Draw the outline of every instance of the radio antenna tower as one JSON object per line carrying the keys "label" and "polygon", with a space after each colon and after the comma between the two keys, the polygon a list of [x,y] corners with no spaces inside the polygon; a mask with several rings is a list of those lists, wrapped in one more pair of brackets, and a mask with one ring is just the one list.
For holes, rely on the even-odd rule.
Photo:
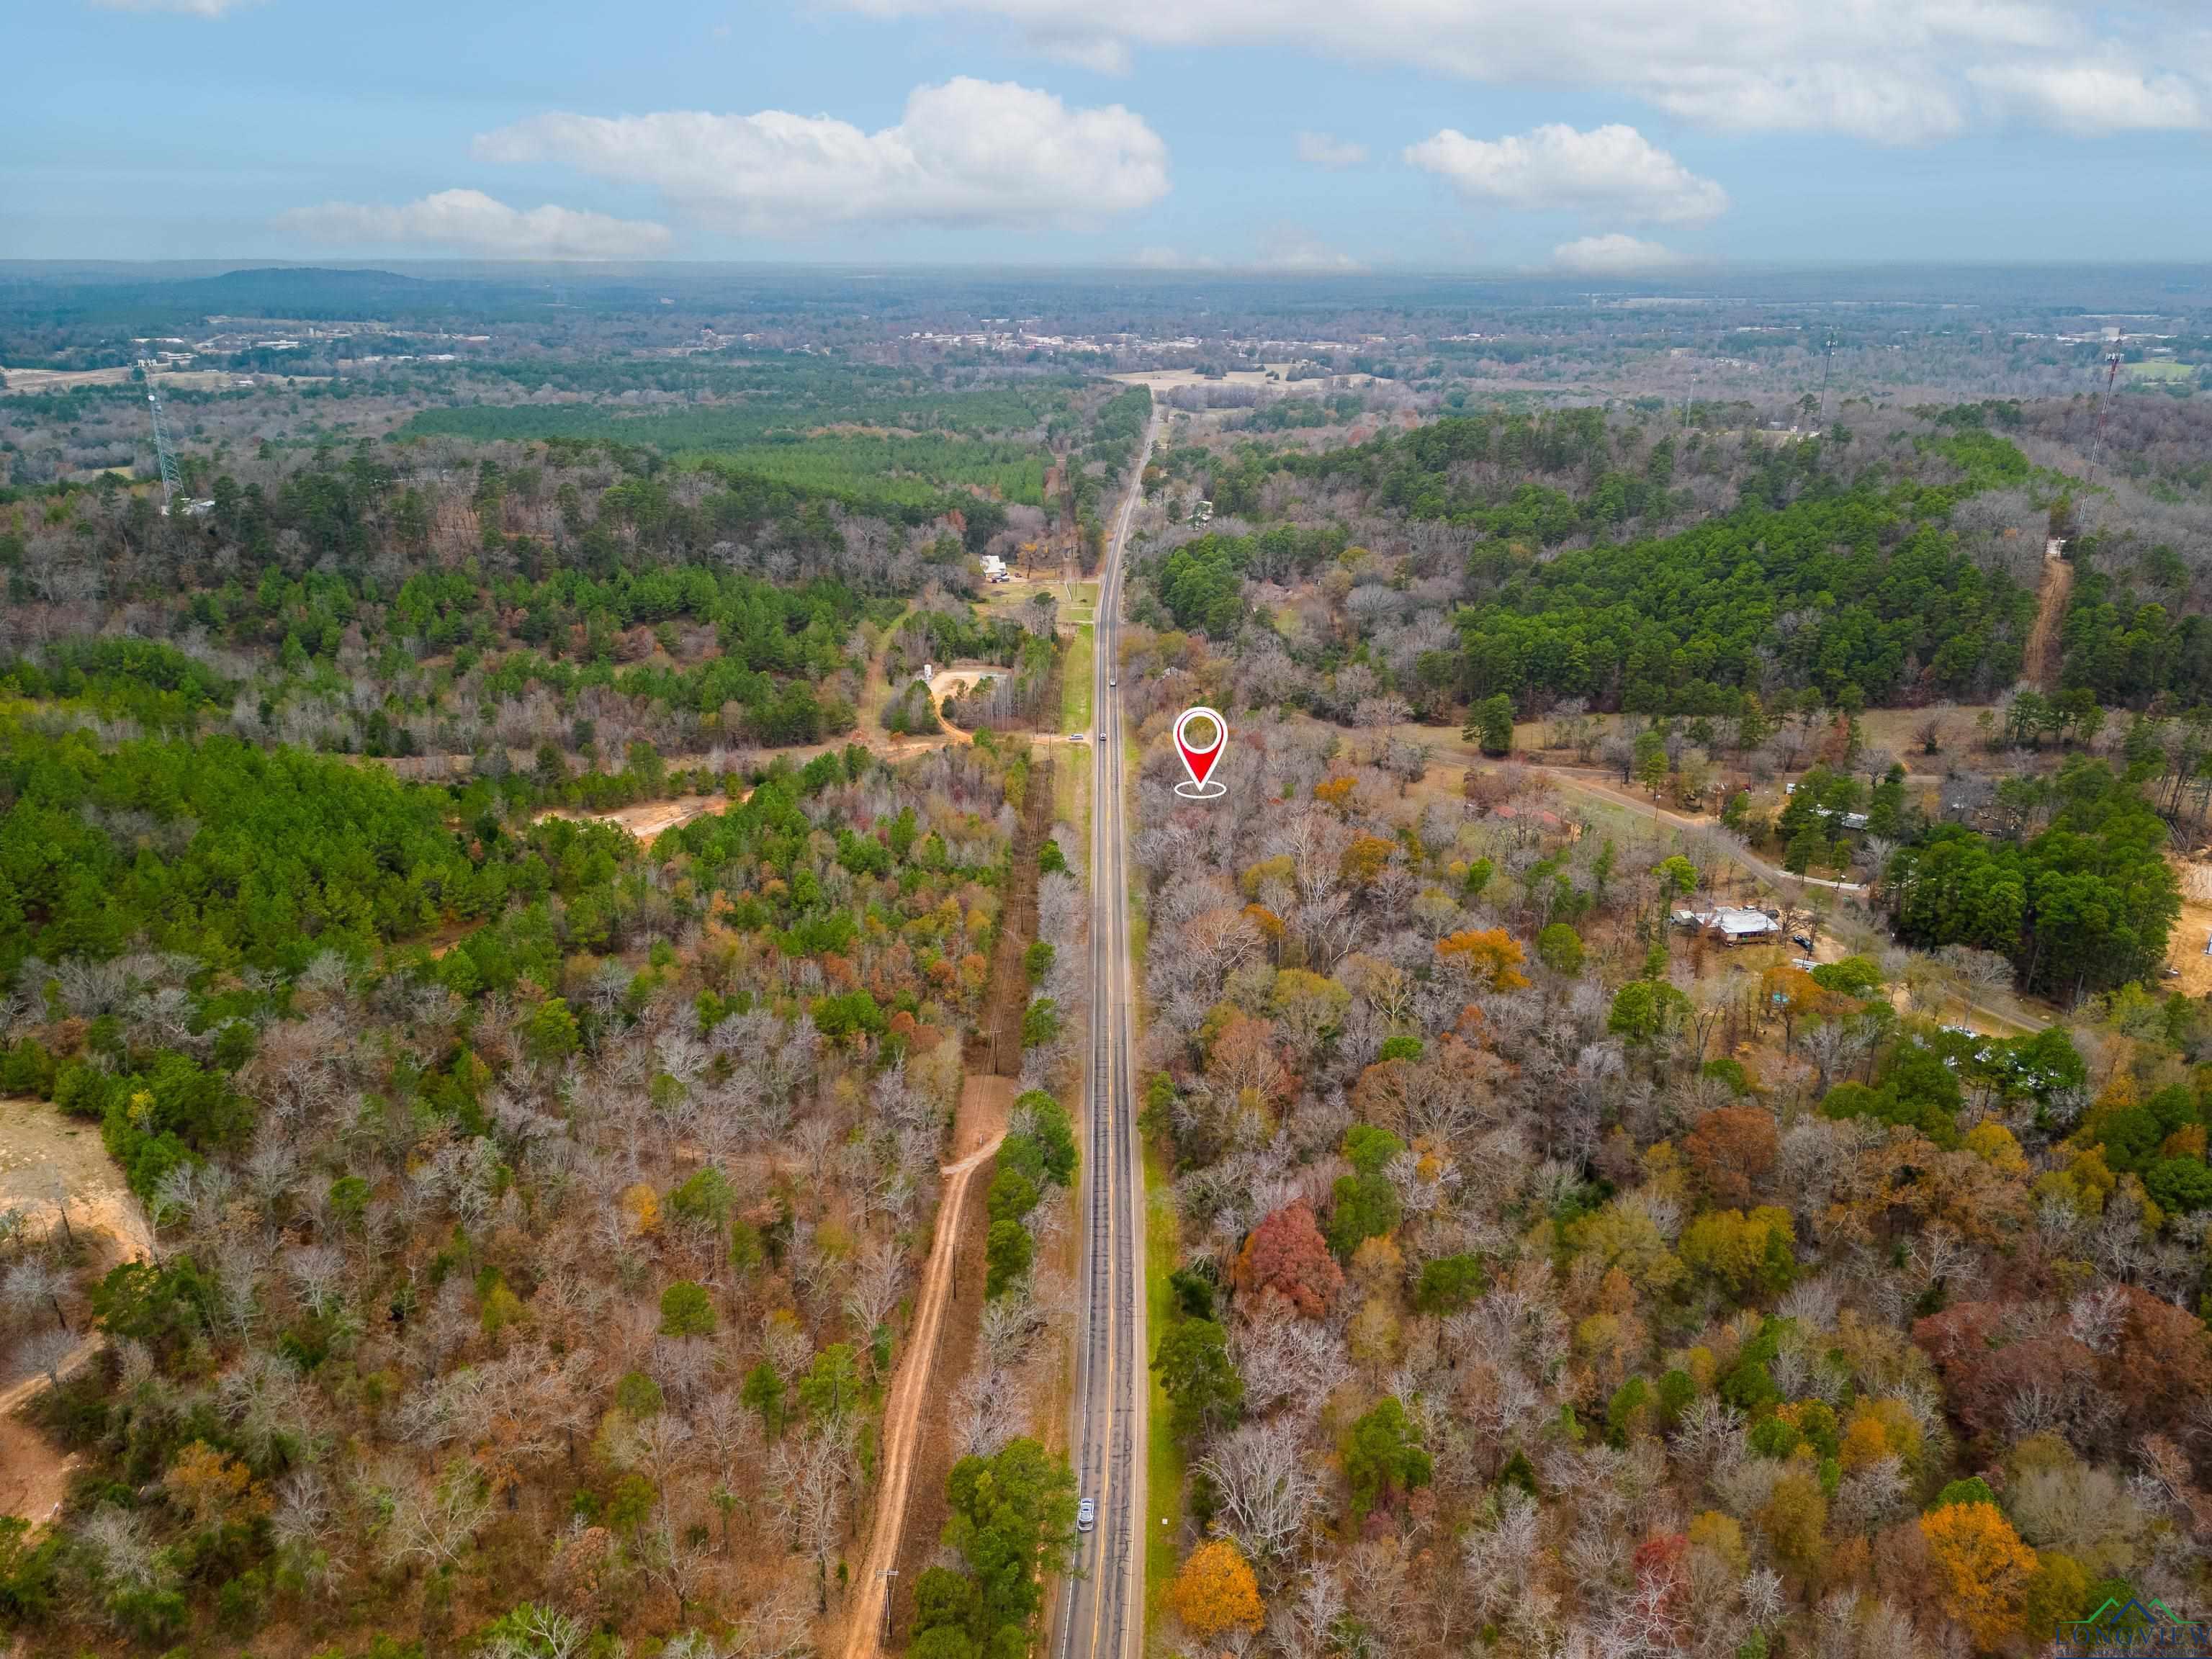
{"label": "radio antenna tower", "polygon": [[1826,403],[1833,350],[1836,342],[1834,334],[1831,332],[1826,336],[1824,343],[1823,373],[1820,397],[1820,426],[1824,434],[1826,429]]}
{"label": "radio antenna tower", "polygon": [[162,514],[167,516],[180,487],[177,465],[155,380],[155,366],[151,359],[140,359],[138,365],[144,377],[163,492]]}
{"label": "radio antenna tower", "polygon": [[2118,371],[2124,359],[2120,343],[2116,341],[2106,360],[2108,367],[2106,386],[2099,403],[2087,483],[2094,484],[2097,468],[2100,459],[2107,416],[2112,400]]}

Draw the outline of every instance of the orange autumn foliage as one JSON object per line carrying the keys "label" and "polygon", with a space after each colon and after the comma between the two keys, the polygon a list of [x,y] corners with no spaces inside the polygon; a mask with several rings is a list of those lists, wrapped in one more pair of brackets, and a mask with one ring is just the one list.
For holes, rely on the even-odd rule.
{"label": "orange autumn foliage", "polygon": [[1948,1504],[1921,1516],[1918,1525],[1926,1540],[1942,1607],[1985,1652],[2002,1647],[2020,1631],[2027,1594],[2037,1569],[2037,1559],[1996,1505],[1985,1503]]}
{"label": "orange autumn foliage", "polygon": [[1491,989],[1503,991],[1524,988],[1531,982],[1517,970],[1526,957],[1521,946],[1502,929],[1459,931],[1438,940],[1435,947],[1437,956],[1447,963],[1459,959],[1476,978],[1485,981]]}
{"label": "orange autumn foliage", "polygon": [[633,1237],[653,1234],[659,1230],[661,1218],[659,1196],[648,1183],[638,1182],[623,1188],[618,1198],[618,1204],[625,1218],[627,1231]]}
{"label": "orange autumn foliage", "polygon": [[1262,1627],[1264,1611],[1254,1572],[1232,1540],[1219,1537],[1194,1550],[1165,1593],[1168,1604],[1188,1630],[1201,1641],[1208,1641],[1234,1628],[1255,1634]]}
{"label": "orange autumn foliage", "polygon": [[1362,833],[1347,847],[1340,860],[1340,878],[1352,885],[1365,885],[1374,881],[1388,866],[1393,854],[1397,851],[1397,844],[1392,841]]}
{"label": "orange autumn foliage", "polygon": [[1279,945],[1287,935],[1286,925],[1274,912],[1255,902],[1246,905],[1241,914],[1255,926],[1270,945]]}
{"label": "orange autumn foliage", "polygon": [[1838,1458],[1840,1466],[1845,1472],[1854,1472],[1874,1463],[1890,1454],[1887,1438],[1882,1425],[1873,1417],[1856,1417],[1849,1424],[1840,1438]]}

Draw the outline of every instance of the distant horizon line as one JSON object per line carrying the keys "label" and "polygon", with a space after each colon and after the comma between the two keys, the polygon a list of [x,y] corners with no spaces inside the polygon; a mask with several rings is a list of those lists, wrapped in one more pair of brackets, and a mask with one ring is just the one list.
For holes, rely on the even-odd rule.
{"label": "distant horizon line", "polygon": [[1225,263],[1156,264],[1136,261],[910,261],[736,258],[634,260],[552,259],[447,255],[349,258],[304,258],[279,256],[156,257],[0,257],[0,271],[131,269],[198,270],[221,275],[261,270],[364,272],[439,270],[552,270],[577,275],[728,270],[819,270],[853,274],[1016,271],[1026,274],[1110,274],[1167,277],[1249,276],[1341,281],[1382,276],[1561,282],[1606,284],[1664,283],[1705,276],[1933,271],[2092,272],[2160,270],[2212,272],[2212,258],[2142,257],[2100,259],[1881,259],[1810,261],[1684,258],[1664,264],[1608,273],[1544,265],[1452,266],[1387,264],[1347,268]]}

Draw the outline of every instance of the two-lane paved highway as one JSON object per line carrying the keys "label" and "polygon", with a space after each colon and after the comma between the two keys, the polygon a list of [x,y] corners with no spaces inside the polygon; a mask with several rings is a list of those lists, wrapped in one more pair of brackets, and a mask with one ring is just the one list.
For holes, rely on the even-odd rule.
{"label": "two-lane paved highway", "polygon": [[1139,1659],[1144,1645],[1145,1477],[1149,1376],[1144,1300],[1145,1200],[1135,1114],[1130,1010],[1134,982],[1126,923],[1128,890],[1123,807],[1124,739],[1115,678],[1124,552],[1159,417],[1148,427],[1113,528],[1101,574],[1095,635],[1091,940],[1091,1067],[1085,1108],[1081,1326],[1073,1441],[1080,1493],[1095,1504],[1095,1528],[1079,1537],[1076,1573],[1065,1582],[1053,1644],[1056,1659]]}

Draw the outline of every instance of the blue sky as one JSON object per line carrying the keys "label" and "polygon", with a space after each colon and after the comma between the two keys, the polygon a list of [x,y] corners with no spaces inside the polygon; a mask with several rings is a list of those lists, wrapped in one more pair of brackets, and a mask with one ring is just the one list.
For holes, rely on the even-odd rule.
{"label": "blue sky", "polygon": [[446,255],[1520,269],[1638,269],[1680,262],[2193,259],[2212,257],[2212,27],[2185,0],[2112,7],[2069,0],[647,0],[620,9],[567,1],[336,7],[323,0],[52,0],[10,18],[11,102],[0,113],[0,258],[386,258]]}

